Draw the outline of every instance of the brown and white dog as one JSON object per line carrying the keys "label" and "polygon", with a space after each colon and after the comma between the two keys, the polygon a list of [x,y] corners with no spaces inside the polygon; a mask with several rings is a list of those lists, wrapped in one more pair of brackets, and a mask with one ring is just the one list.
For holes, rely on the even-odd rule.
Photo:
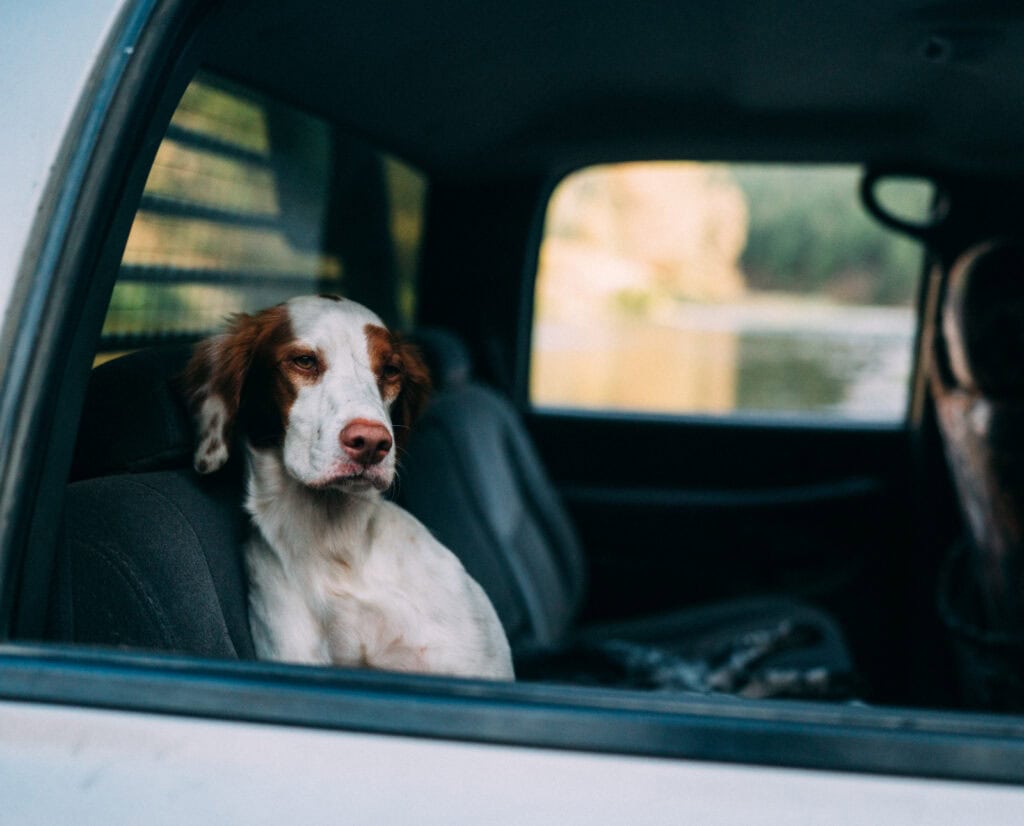
{"label": "brown and white dog", "polygon": [[250,584],[250,623],[258,656],[267,659],[503,679],[514,678],[509,646],[493,606],[459,561],[412,516],[380,495],[395,479],[396,428],[399,441],[429,392],[429,375],[417,351],[388,330],[374,313],[354,302],[334,297],[300,297],[256,314],[235,316],[227,332],[199,343],[185,375],[198,432],[194,464],[198,473],[213,473],[225,463],[237,435],[247,450],[247,508],[255,528],[245,550]]}

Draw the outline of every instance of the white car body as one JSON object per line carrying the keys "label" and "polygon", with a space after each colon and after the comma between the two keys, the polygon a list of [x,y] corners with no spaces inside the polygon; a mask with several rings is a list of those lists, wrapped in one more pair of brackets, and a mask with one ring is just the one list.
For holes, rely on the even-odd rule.
{"label": "white car body", "polygon": [[758,826],[783,823],[832,824],[839,826],[873,823],[910,824],[1020,823],[1024,793],[1017,788],[820,772],[488,746],[167,717],[0,703],[0,782],[5,822],[101,824],[144,821],[154,824],[247,822],[453,824],[558,824],[689,823]]}

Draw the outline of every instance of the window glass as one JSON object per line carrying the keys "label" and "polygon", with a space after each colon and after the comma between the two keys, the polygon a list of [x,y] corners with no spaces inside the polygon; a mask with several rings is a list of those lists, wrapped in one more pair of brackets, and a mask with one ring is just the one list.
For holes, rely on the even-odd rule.
{"label": "window glass", "polygon": [[409,166],[390,156],[383,156],[387,188],[389,196],[390,228],[395,250],[398,292],[397,297],[399,313],[404,326],[412,326],[416,307],[416,276],[420,243],[423,231],[426,184],[425,177]]}
{"label": "window glass", "polygon": [[595,167],[570,175],[556,189],[548,207],[536,289],[530,393],[535,406],[686,414],[801,414],[856,420],[895,421],[905,416],[914,325],[913,301],[921,269],[920,247],[875,224],[858,202],[859,168],[851,166],[795,166],[652,161]]}
{"label": "window glass", "polygon": [[188,85],[158,151],[128,240],[105,323],[98,362],[149,344],[196,340],[216,330],[230,313],[261,309],[298,294],[332,292],[371,297],[373,306],[392,322],[409,321],[414,305],[414,270],[422,223],[424,184],[421,174],[394,158],[380,154],[359,141],[337,135],[326,122],[205,73]]}

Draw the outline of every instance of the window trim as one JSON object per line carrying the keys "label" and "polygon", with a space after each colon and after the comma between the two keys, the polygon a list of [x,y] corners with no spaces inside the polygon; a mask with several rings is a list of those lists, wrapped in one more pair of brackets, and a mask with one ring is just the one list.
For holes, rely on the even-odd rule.
{"label": "window trim", "polygon": [[1024,718],[971,713],[890,709],[828,703],[743,700],[524,683],[501,683],[264,663],[206,661],[195,658],[55,646],[7,645],[0,646],[0,699],[137,712],[526,747],[923,778],[1018,784],[1024,782]]}

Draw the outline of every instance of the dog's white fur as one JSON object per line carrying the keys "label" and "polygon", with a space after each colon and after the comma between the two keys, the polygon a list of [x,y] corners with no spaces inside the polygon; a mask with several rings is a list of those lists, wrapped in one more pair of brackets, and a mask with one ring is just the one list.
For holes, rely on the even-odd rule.
{"label": "dog's white fur", "polygon": [[[235,429],[245,439],[247,455],[247,508],[255,528],[245,550],[250,582],[250,624],[258,655],[267,659],[502,679],[514,678],[509,646],[492,604],[453,554],[439,543],[416,518],[380,496],[395,476],[395,429],[391,415],[426,376],[416,352],[389,335],[377,315],[353,301],[304,296],[255,316],[239,316],[228,333],[200,343],[187,374],[198,433],[195,466],[201,472],[214,472],[226,462]],[[383,460],[360,462],[341,443],[341,432],[354,421],[383,425],[390,439]],[[261,418],[277,426],[278,434],[250,433]],[[319,367],[307,371],[305,354],[312,354]]]}

